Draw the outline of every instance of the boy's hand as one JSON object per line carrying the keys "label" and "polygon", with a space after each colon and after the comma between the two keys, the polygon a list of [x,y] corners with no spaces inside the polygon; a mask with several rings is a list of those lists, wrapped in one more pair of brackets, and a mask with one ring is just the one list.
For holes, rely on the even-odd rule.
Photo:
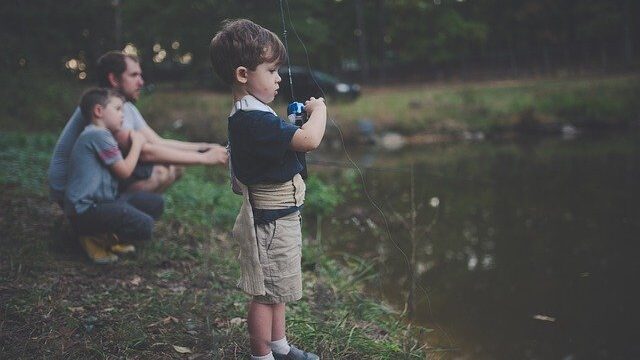
{"label": "boy's hand", "polygon": [[322,97],[318,98],[311,97],[309,100],[304,103],[304,106],[305,110],[309,116],[315,111],[319,109],[321,110],[321,111],[326,109],[326,106]]}
{"label": "boy's hand", "polygon": [[228,160],[228,153],[226,148],[220,145],[216,144],[210,144],[211,146],[205,151],[201,153],[203,159],[202,163],[206,165],[227,164]]}
{"label": "boy's hand", "polygon": [[120,149],[124,151],[128,151],[131,145],[131,140],[130,133],[131,135],[131,130],[129,130],[121,129],[114,134],[114,136],[118,145]]}
{"label": "boy's hand", "polygon": [[146,139],[144,135],[140,132],[131,130],[130,132],[131,144],[138,144],[143,145],[145,142],[146,144]]}

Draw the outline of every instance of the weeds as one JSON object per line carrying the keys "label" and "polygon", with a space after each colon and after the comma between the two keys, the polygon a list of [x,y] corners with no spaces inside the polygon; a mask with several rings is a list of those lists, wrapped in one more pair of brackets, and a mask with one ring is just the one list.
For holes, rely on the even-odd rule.
{"label": "weeds", "polygon": [[[157,226],[154,240],[140,247],[136,257],[123,259],[117,265],[100,267],[90,264],[73,240],[60,210],[46,199],[45,173],[55,138],[50,134],[2,133],[0,137],[0,185],[4,187],[0,200],[0,300],[0,350],[7,358],[31,358],[35,357],[75,359],[96,358],[204,358],[227,359],[247,358],[249,349],[245,322],[247,297],[234,286],[239,273],[234,246],[227,233],[239,203],[226,184],[217,182],[226,173],[206,168],[191,168],[167,195],[167,212]],[[378,359],[423,358],[427,355],[419,345],[415,330],[404,323],[393,310],[361,295],[363,279],[374,276],[369,263],[353,258],[343,266],[323,255],[319,247],[306,247],[303,260],[305,291],[305,300],[289,305],[288,325],[291,342],[320,353],[324,359]],[[337,191],[317,180],[312,180],[309,188],[318,188],[319,201],[329,207],[338,203]],[[314,200],[310,199],[309,213],[314,215]]]}

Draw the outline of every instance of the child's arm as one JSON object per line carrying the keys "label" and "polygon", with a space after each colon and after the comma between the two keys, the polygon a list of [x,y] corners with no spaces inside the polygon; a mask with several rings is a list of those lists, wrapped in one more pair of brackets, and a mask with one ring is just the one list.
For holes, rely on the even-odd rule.
{"label": "child's arm", "polygon": [[304,104],[305,110],[309,116],[308,121],[304,124],[295,132],[291,142],[290,148],[295,151],[300,152],[307,152],[316,149],[319,145],[324,135],[327,115],[325,103],[323,98],[314,99],[313,97]]}
{"label": "child's arm", "polygon": [[133,172],[138,161],[142,146],[146,141],[143,135],[135,131],[130,131],[131,146],[128,155],[122,160],[116,162],[111,166],[111,170],[115,176],[121,179],[125,179],[129,177]]}

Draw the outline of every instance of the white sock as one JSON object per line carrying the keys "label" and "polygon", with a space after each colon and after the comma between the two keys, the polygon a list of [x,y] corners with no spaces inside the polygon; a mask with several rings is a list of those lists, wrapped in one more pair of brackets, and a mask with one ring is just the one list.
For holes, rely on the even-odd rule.
{"label": "white sock", "polygon": [[257,356],[253,355],[251,356],[251,360],[275,360],[272,352],[270,352],[266,355],[262,356]]}
{"label": "white sock", "polygon": [[285,335],[285,337],[279,340],[270,342],[270,346],[273,352],[284,355],[288,354],[290,350],[290,347],[287,340]]}

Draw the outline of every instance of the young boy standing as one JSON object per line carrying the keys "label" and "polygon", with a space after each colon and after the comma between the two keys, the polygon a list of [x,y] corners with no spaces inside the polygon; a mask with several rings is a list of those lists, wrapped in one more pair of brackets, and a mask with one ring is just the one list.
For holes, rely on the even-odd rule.
{"label": "young boy standing", "polygon": [[145,140],[143,135],[135,131],[130,131],[129,136],[131,144],[127,157],[123,158],[113,135],[120,131],[123,123],[123,96],[111,89],[94,88],[85,92],[80,101],[80,108],[84,118],[92,120],[81,133],[73,147],[68,166],[69,175],[65,189],[64,204],[64,211],[78,234],[80,242],[90,258],[96,263],[102,264],[115,262],[119,259],[113,252],[131,252],[135,250],[132,245],[123,246],[122,243],[150,239],[154,221],[163,213],[163,200],[160,195],[142,192],[118,194],[119,180],[128,178],[134,170]]}
{"label": "young boy standing", "polygon": [[231,150],[231,165],[239,183],[244,200],[233,230],[234,239],[239,243],[241,274],[239,287],[252,297],[249,307],[248,326],[253,359],[319,359],[317,355],[300,350],[288,344],[285,334],[285,303],[302,298],[301,264],[301,234],[300,211],[304,201],[305,185],[299,173],[304,169],[296,153],[309,151],[318,147],[324,134],[326,122],[326,109],[323,99],[312,98],[304,104],[309,119],[301,128],[282,120],[267,104],[274,100],[281,80],[277,69],[286,59],[286,51],[282,43],[274,33],[248,20],[241,19],[223,22],[223,27],[211,41],[210,52],[213,68],[217,75],[231,87],[234,105],[228,120],[229,139]]}

